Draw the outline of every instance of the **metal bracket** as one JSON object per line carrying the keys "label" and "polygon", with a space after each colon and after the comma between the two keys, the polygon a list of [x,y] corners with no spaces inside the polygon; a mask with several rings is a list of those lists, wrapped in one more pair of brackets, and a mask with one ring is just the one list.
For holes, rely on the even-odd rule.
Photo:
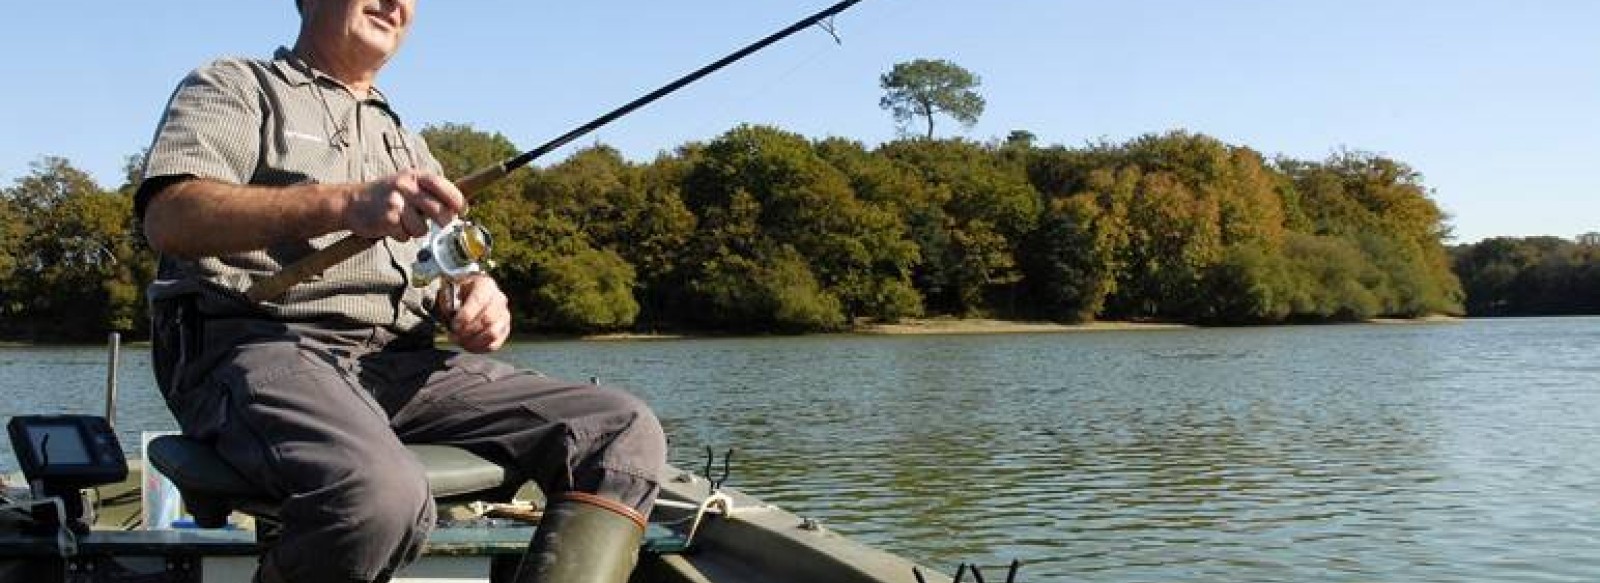
{"label": "metal bracket", "polygon": [[[966,573],[970,570],[976,583],[987,583],[978,564],[960,563],[952,583],[963,583]],[[1008,566],[1005,583],[1016,583],[1016,576],[1022,564],[1020,560],[1014,559]],[[917,583],[927,583],[927,580],[919,568],[913,566],[912,571]]]}
{"label": "metal bracket", "polygon": [[706,446],[706,461],[704,467],[703,475],[710,481],[710,490],[714,493],[721,489],[731,473],[731,460],[736,450],[733,448],[728,449],[724,455],[721,477],[713,478],[711,473],[715,458],[714,449],[710,446]]}

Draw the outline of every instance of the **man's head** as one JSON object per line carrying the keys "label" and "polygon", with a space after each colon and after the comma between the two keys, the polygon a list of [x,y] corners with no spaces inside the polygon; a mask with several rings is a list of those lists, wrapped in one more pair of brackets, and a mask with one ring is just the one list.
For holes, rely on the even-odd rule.
{"label": "man's head", "polygon": [[416,0],[295,0],[302,22],[296,50],[333,74],[350,72],[339,69],[366,69],[373,75],[399,48],[411,25],[415,11]]}

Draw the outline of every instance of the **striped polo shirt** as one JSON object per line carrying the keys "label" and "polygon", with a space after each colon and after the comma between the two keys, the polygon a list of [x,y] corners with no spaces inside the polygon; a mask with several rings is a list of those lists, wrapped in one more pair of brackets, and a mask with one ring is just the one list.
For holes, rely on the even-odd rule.
{"label": "striped polo shirt", "polygon": [[[284,186],[300,184],[366,182],[412,167],[439,174],[443,171],[420,137],[406,130],[382,94],[375,90],[360,99],[334,79],[317,71],[282,47],[271,60],[232,58],[215,61],[191,73],[178,86],[159,125],[144,168],[144,185],[169,184],[172,178],[190,176],[237,184]],[[407,283],[421,244],[418,238],[404,244],[388,238],[310,281],[294,286],[280,298],[253,305],[243,294],[253,281],[269,276],[299,259],[350,234],[339,231],[310,240],[285,243],[250,252],[191,260],[170,256],[161,257],[157,279],[148,290],[151,301],[196,293],[201,313],[217,316],[258,315],[282,320],[385,327],[403,333],[427,324],[433,289],[416,289]],[[140,191],[140,210],[155,193]],[[228,225],[195,225],[194,228],[228,229]]]}

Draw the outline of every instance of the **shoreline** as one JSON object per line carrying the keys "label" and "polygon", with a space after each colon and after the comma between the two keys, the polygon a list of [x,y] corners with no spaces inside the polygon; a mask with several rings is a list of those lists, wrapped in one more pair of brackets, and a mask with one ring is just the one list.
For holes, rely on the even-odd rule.
{"label": "shoreline", "polygon": [[[864,324],[840,332],[802,334],[800,336],[826,334],[881,336],[1057,333],[1079,333],[1125,331],[1161,331],[1203,329],[1209,327],[1195,324],[1162,322],[1100,321],[1077,324],[983,318],[957,318],[942,317],[906,319],[892,324]],[[573,336],[530,335],[518,339],[525,340],[638,341],[761,336],[735,334],[655,333],[620,332],[613,333]],[[1412,319],[1398,318],[1377,318],[1342,324],[1413,325],[1456,323],[1467,321],[1467,317],[1444,315],[1431,315]],[[1341,325],[1340,323],[1320,324],[1274,324],[1263,327],[1289,326]]]}
{"label": "shoreline", "polygon": [[[1149,331],[1203,329],[1208,326],[1180,323],[1117,321],[1100,321],[1078,324],[983,318],[934,317],[906,319],[894,324],[863,324],[843,331],[800,334],[795,336],[836,334],[847,335],[884,336],[1056,333],[1077,333],[1123,331]],[[615,332],[595,334],[547,334],[541,333],[513,334],[510,342],[591,341],[600,342],[669,340],[774,336],[757,334],[666,332]],[[1268,326],[1307,326],[1363,324],[1402,326],[1459,323],[1473,318],[1445,315],[1431,315],[1412,319],[1398,318],[1374,318],[1358,322],[1305,324],[1277,324]],[[26,348],[56,344],[9,340],[0,340],[0,348]],[[148,346],[148,340],[122,340],[123,348]],[[98,344],[86,342],[87,347]]]}
{"label": "shoreline", "polygon": [[[866,324],[842,331],[801,334],[795,336],[838,334],[843,335],[888,336],[987,334],[1049,333],[1174,330],[1200,328],[1191,324],[1111,321],[1070,324],[978,318],[916,318],[892,324]],[[553,336],[531,335],[517,339],[534,341],[573,339],[585,341],[625,341],[739,337],[753,337],[762,335],[738,334],[649,333],[621,332],[578,336]]]}
{"label": "shoreline", "polygon": [[845,334],[878,335],[929,335],[1043,333],[1170,330],[1199,328],[1191,324],[1118,321],[1100,321],[1077,324],[973,318],[962,319],[948,318],[908,319],[892,324],[872,324],[860,326]]}
{"label": "shoreline", "polygon": [[1386,325],[1408,325],[1450,323],[1465,322],[1468,317],[1439,314],[1435,314],[1416,318],[1374,318],[1366,320],[1363,323]]}

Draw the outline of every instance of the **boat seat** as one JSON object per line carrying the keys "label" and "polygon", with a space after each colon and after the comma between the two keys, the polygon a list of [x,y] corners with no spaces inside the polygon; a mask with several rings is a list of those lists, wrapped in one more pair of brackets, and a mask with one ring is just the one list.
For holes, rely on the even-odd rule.
{"label": "boat seat", "polygon": [[[225,525],[228,513],[237,510],[261,518],[275,521],[278,502],[256,484],[242,476],[219,456],[211,445],[178,435],[166,435],[151,440],[147,454],[151,464],[175,483],[196,523],[203,528],[217,528]],[[422,463],[433,497],[443,500],[456,499],[507,487],[511,478],[504,468],[463,449],[438,445],[408,445],[407,449]]]}

